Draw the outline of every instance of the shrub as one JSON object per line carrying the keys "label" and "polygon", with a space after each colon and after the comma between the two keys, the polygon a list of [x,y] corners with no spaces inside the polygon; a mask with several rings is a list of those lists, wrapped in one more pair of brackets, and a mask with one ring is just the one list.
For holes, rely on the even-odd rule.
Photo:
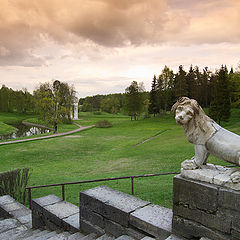
{"label": "shrub", "polygon": [[94,115],[102,115],[102,112],[98,111],[93,112]]}
{"label": "shrub", "polygon": [[112,123],[107,120],[102,120],[104,121],[99,121],[96,123],[96,127],[99,128],[107,128],[112,127]]}
{"label": "shrub", "polygon": [[27,184],[29,177],[29,170],[28,168],[24,168],[22,169],[16,169],[11,171],[0,173],[0,196],[5,195],[9,195],[18,201],[22,203],[24,203],[25,195],[25,188],[27,185]]}

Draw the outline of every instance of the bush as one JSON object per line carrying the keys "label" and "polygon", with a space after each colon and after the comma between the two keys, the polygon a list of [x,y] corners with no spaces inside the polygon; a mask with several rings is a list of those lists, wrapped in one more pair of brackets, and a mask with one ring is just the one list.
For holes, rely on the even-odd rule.
{"label": "bush", "polygon": [[94,115],[102,115],[102,112],[98,111],[93,112]]}
{"label": "bush", "polygon": [[104,121],[99,121],[96,123],[96,127],[99,128],[107,128],[112,127],[112,123],[107,120],[102,120]]}
{"label": "bush", "polygon": [[27,185],[27,184],[29,177],[29,169],[27,168],[23,168],[25,169],[16,169],[11,171],[0,173],[0,196],[5,195],[9,195],[18,201],[22,203],[24,203],[25,193],[25,188]]}

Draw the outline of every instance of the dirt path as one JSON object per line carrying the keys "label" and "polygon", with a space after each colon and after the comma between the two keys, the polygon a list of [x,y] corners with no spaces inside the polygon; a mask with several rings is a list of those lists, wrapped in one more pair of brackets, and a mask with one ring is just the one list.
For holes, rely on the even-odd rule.
{"label": "dirt path", "polygon": [[70,131],[61,133],[51,134],[53,135],[39,137],[26,139],[15,140],[3,142],[0,142],[0,145],[4,145],[8,144],[19,143],[31,141],[46,139],[51,138],[63,136],[69,135],[83,130],[86,129],[94,127],[96,125],[86,126],[82,126],[76,123],[72,123],[79,127],[80,128]]}

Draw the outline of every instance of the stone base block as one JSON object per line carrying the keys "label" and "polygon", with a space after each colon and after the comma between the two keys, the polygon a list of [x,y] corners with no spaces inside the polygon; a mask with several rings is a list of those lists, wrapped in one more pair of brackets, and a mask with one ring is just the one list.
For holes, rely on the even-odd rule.
{"label": "stone base block", "polygon": [[209,183],[191,179],[184,178],[179,175],[174,177],[173,206],[173,233],[180,235],[189,239],[194,238],[206,237],[215,240],[220,240],[233,239],[240,230],[240,191],[233,190],[228,188]]}
{"label": "stone base block", "polygon": [[193,221],[189,220],[176,216],[174,216],[173,219],[173,233],[177,235],[180,235],[188,239],[193,239],[200,238],[204,236],[212,240],[228,240],[232,239],[230,235],[224,234],[216,230],[213,230],[202,225]]}

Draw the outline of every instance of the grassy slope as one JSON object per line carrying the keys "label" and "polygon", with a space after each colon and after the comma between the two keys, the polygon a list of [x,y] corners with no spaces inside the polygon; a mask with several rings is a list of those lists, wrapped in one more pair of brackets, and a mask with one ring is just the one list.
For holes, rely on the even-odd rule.
{"label": "grassy slope", "polygon": [[[77,122],[82,125],[89,125],[94,123],[100,119],[107,119],[113,122],[113,127],[106,129],[95,128],[77,133],[71,136],[25,143],[19,144],[0,146],[0,171],[8,170],[19,167],[30,167],[32,171],[29,185],[37,185],[112,177],[174,171],[179,171],[180,164],[183,160],[191,158],[194,154],[193,145],[186,141],[182,128],[177,125],[172,116],[164,116],[161,118],[154,118],[136,121],[129,121],[128,117],[121,116],[103,115],[98,116],[92,115],[84,115],[82,120]],[[150,200],[154,203],[166,206],[171,208],[172,190],[172,175],[147,178],[135,179],[135,190],[136,196],[146,200]],[[98,184],[73,185],[66,187],[66,199],[78,205],[79,191],[98,185]],[[130,193],[130,180],[117,180],[119,181],[104,182],[103,184],[124,192]],[[226,127],[240,134],[240,110],[234,113],[233,119]],[[56,188],[42,189],[33,191],[33,197],[39,197],[48,194],[56,194],[61,196],[60,187]],[[149,141],[132,148],[132,146],[164,130],[167,130]],[[211,162],[224,164],[224,163],[212,157],[208,160]]]}

